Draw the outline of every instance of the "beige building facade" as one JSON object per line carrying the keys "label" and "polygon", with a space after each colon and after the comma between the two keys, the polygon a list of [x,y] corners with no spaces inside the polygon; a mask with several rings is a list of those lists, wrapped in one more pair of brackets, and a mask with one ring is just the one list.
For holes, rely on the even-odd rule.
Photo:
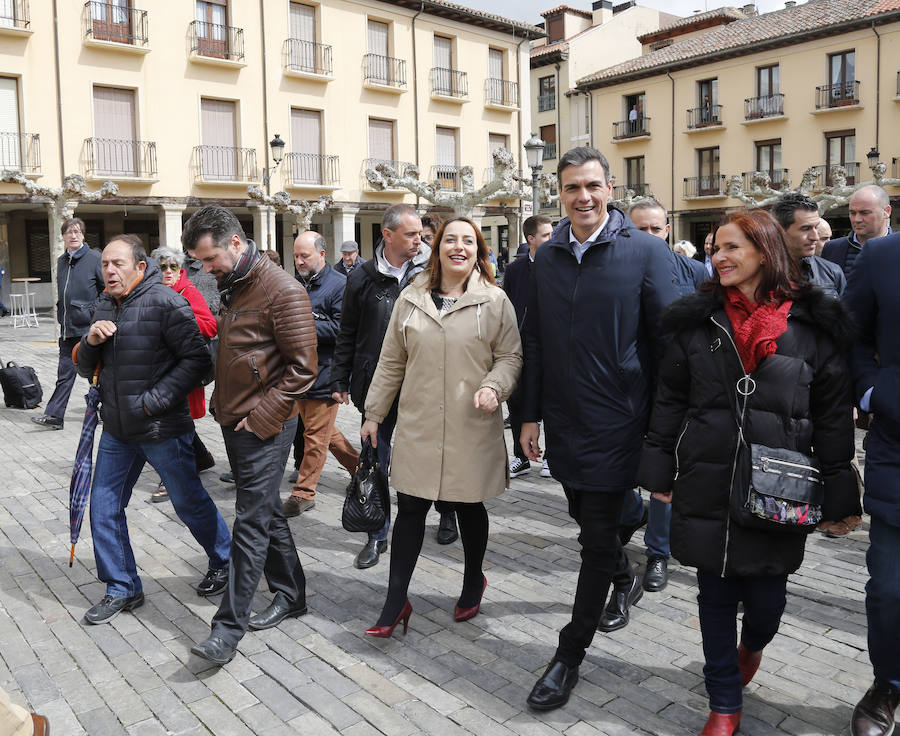
{"label": "beige building facade", "polygon": [[[50,2],[10,0],[0,10],[0,169],[19,169],[42,185],[58,186],[64,175],[82,174],[92,190],[108,179],[120,186],[117,200],[77,206],[75,214],[87,222],[89,243],[97,246],[119,232],[138,232],[149,246],[178,244],[183,221],[200,206],[215,201],[233,209],[259,246],[278,249],[289,265],[296,220],[247,199],[247,186],[257,183],[272,193],[285,190],[297,201],[332,195],[336,206],[312,221],[328,239],[333,261],[343,240],[357,239],[364,256],[371,255],[384,208],[401,200],[431,209],[406,191],[376,192],[365,182],[364,169],[378,161],[417,165],[422,179],[439,180],[448,190],[460,186],[459,167],[473,166],[478,186],[489,173],[492,149],[502,145],[522,160],[529,116],[529,42],[542,34],[537,27],[435,0],[292,2],[288,0],[199,0],[159,4],[128,0],[56,3],[56,23]],[[0,183],[0,259],[10,277],[39,276],[37,305],[50,306],[48,219],[41,205],[27,201],[21,186]],[[495,249],[518,227],[518,202],[490,202],[477,213]],[[269,143],[277,135],[285,143],[283,160],[276,166]]]}

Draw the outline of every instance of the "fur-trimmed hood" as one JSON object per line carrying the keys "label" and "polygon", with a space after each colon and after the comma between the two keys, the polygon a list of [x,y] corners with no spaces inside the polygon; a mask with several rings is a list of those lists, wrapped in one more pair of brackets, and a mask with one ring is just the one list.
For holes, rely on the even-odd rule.
{"label": "fur-trimmed hood", "polygon": [[[855,329],[852,317],[841,301],[830,296],[818,288],[810,288],[803,291],[795,300],[790,312],[791,318],[807,324],[814,329],[828,334],[840,350],[850,350],[855,336]],[[668,334],[674,334],[686,328],[707,322],[710,316],[725,306],[714,292],[704,290],[685,297],[672,304],[663,316],[663,329]]]}

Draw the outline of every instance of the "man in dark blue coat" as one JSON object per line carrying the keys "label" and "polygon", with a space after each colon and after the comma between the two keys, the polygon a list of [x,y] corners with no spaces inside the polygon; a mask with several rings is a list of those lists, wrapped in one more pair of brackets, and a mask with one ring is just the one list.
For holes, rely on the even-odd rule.
{"label": "man in dark blue coat", "polygon": [[654,366],[661,354],[659,323],[664,308],[676,299],[669,248],[659,239],[638,231],[622,211],[606,207],[611,194],[608,160],[597,150],[581,146],[566,153],[559,161],[560,198],[568,216],[557,227],[553,237],[538,251],[532,269],[526,328],[522,444],[531,461],[540,458],[538,421],[543,420],[547,438],[547,457],[552,475],[563,485],[571,515],[579,525],[582,563],[570,622],[562,629],[555,656],[527,698],[533,709],[547,710],[564,705],[578,677],[578,669],[597,628],[614,571],[622,566],[624,552],[617,532],[625,495],[633,489],[648,419]]}
{"label": "man in dark blue coat", "polygon": [[900,312],[900,237],[899,233],[868,241],[855,260],[844,298],[857,322],[859,336],[851,355],[855,397],[860,410],[874,414],[868,437],[865,467],[864,509],[871,515],[870,540],[867,561],[870,578],[866,587],[866,605],[868,625],[868,649],[874,672],[874,683],[853,711],[852,736],[885,736],[894,730],[894,712],[900,700],[900,630],[897,625],[900,608],[900,506],[900,328],[896,319]]}
{"label": "man in dark blue coat", "polygon": [[832,240],[824,245],[822,253],[823,258],[840,266],[847,278],[852,271],[857,257],[868,240],[881,237],[891,233],[890,224],[891,209],[889,194],[881,187],[873,184],[862,187],[853,193],[849,201],[848,210],[852,231],[848,236]]}
{"label": "man in dark blue coat", "polygon": [[331,369],[336,339],[340,329],[343,296],[347,278],[333,269],[325,258],[326,239],[315,231],[306,231],[297,237],[294,244],[294,255],[299,279],[306,289],[310,300],[316,331],[318,355],[318,372],[315,384],[300,400],[299,405],[303,428],[303,457],[298,469],[298,476],[291,494],[282,506],[285,517],[296,516],[314,507],[318,480],[323,470],[329,450],[351,475],[355,472],[359,454],[335,425],[339,405],[331,396]]}

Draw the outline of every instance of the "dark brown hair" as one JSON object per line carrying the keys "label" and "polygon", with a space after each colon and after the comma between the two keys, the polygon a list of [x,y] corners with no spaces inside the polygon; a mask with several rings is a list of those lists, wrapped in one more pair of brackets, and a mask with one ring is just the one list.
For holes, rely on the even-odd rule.
{"label": "dark brown hair", "polygon": [[66,230],[73,225],[78,226],[82,234],[86,234],[86,226],[83,220],[79,218],[75,217],[71,217],[64,220],[61,226],[60,230],[61,234],[65,234]]}
{"label": "dark brown hair", "polygon": [[464,222],[470,225],[475,233],[477,247],[475,268],[481,271],[481,278],[491,284],[496,284],[493,274],[493,270],[489,260],[489,250],[481,231],[474,221],[466,217],[458,216],[446,220],[441,226],[435,236],[427,268],[428,276],[428,288],[432,290],[440,288],[441,280],[440,247],[447,226],[455,222]]}

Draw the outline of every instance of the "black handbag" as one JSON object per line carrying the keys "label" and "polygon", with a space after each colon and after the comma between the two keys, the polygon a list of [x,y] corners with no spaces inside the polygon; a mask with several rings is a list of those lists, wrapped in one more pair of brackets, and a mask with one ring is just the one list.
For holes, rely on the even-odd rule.
{"label": "black handbag", "polygon": [[367,438],[363,444],[356,472],[348,485],[342,512],[342,525],[345,530],[352,532],[374,532],[380,530],[385,524],[389,498],[386,479],[381,472],[376,449],[372,447],[371,443]]}
{"label": "black handbag", "polygon": [[210,356],[211,362],[210,367],[205,375],[201,379],[201,386],[207,386],[215,380],[215,372],[218,343],[218,337],[212,337],[205,343]]}
{"label": "black handbag", "polygon": [[38,406],[42,400],[42,387],[34,369],[29,366],[21,366],[11,361],[4,367],[0,368],[0,385],[2,389],[6,406],[15,408],[32,409]]}

